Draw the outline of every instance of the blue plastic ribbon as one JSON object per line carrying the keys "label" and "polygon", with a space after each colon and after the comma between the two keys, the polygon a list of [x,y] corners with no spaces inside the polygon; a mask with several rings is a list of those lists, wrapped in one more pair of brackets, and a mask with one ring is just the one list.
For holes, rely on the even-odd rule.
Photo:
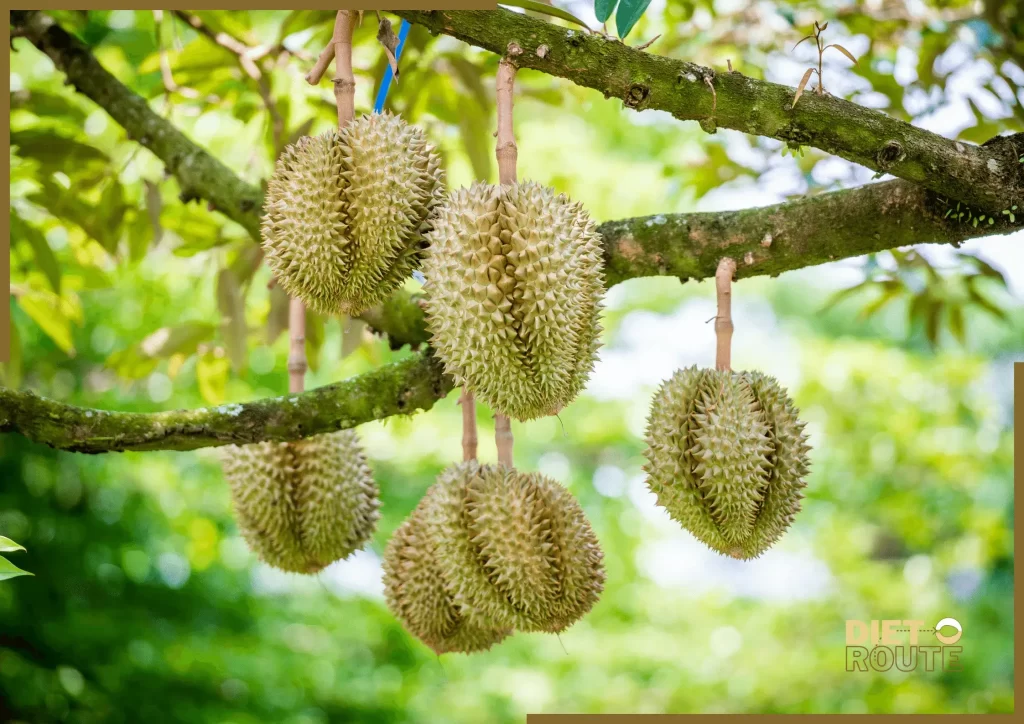
{"label": "blue plastic ribbon", "polygon": [[[389,63],[385,71],[380,88],[376,97],[374,108],[374,113],[382,113],[385,102],[393,77],[392,67]],[[407,20],[402,19],[398,35],[398,42],[395,53],[396,65],[401,55],[407,35],[409,31],[410,25]]]}

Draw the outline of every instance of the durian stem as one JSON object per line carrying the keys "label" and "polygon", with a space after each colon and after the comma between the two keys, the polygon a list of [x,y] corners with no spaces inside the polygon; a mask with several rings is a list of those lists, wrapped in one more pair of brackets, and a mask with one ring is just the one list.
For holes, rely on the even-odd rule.
{"label": "durian stem", "polygon": [[[499,174],[499,184],[506,185],[517,183],[517,150],[513,127],[513,99],[516,68],[507,58],[502,58],[496,76],[496,97],[497,115],[496,152]],[[513,438],[510,420],[506,415],[495,413],[495,440],[499,462],[509,468],[513,467]]]}
{"label": "durian stem", "polygon": [[501,464],[509,468],[514,467],[513,458],[513,446],[514,440],[511,428],[510,417],[496,412],[495,417],[495,437],[498,459]]}
{"label": "durian stem", "polygon": [[496,77],[497,132],[496,137],[496,155],[499,173],[499,181],[501,185],[514,184],[517,178],[517,150],[513,128],[513,96],[516,67],[506,57],[500,61]]}
{"label": "durian stem", "polygon": [[288,362],[289,382],[289,393],[302,393],[304,389],[304,378],[307,368],[307,363],[305,347],[305,323],[306,319],[305,306],[302,301],[296,298],[291,298],[289,309],[289,336],[290,342]]}
{"label": "durian stem", "polygon": [[462,409],[462,415],[463,435],[462,439],[463,453],[463,462],[477,461],[477,447],[478,443],[475,402],[473,393],[463,386],[459,402]]}
{"label": "durian stem", "polygon": [[339,132],[355,117],[354,104],[355,81],[352,68],[352,10],[338,10],[331,43],[334,49],[336,76],[333,80],[334,83]]}
{"label": "durian stem", "polygon": [[717,340],[716,359],[716,369],[721,370],[731,370],[731,342],[734,329],[731,312],[731,290],[732,282],[736,269],[736,262],[731,258],[725,257],[720,260],[715,275],[717,298],[717,315],[715,319],[715,331]]}

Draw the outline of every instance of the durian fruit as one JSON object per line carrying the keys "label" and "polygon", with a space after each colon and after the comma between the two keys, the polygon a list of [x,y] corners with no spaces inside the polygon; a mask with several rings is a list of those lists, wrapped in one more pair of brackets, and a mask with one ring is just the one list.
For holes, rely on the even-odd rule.
{"label": "durian fruit", "polygon": [[582,205],[535,182],[498,186],[479,182],[451,193],[427,236],[430,245],[423,262],[427,324],[435,350],[458,385],[465,385],[496,411],[522,421],[557,413],[582,390],[593,367],[599,342],[599,314],[603,292],[603,258],[599,235]]}
{"label": "durian fruit", "polygon": [[439,154],[428,142],[424,131],[389,113],[359,116],[340,130],[302,139],[282,151],[266,191],[262,228],[263,247],[269,266],[283,289],[318,313],[355,315],[386,299],[419,264],[425,243],[422,235],[431,228],[431,216],[444,199],[444,175]]}
{"label": "durian fruit", "polygon": [[525,473],[499,465],[481,465],[475,461],[449,467],[425,495],[425,521],[434,544],[436,562],[453,600],[465,616],[483,626],[560,633],[588,612],[602,593],[605,576],[601,547],[577,501],[563,486],[537,473]]}
{"label": "durian fruit", "polygon": [[469,653],[486,650],[509,635],[512,630],[472,622],[465,617],[449,592],[435,558],[436,537],[425,523],[424,509],[427,503],[424,499],[394,533],[387,546],[383,560],[385,599],[389,608],[407,629],[438,654],[453,652]]}
{"label": "durian fruit", "polygon": [[752,559],[762,554],[781,537],[799,511],[810,449],[796,408],[776,379],[757,372],[736,372],[692,367],[679,370],[661,386],[652,402],[646,434],[647,481],[658,502],[679,523],[710,548],[739,559]]}
{"label": "durian fruit", "polygon": [[314,573],[362,547],[373,535],[379,515],[378,489],[354,431],[343,430],[293,442],[268,442],[224,448],[222,454],[224,475],[229,484],[240,531],[250,547],[261,560],[274,567],[289,572]]}

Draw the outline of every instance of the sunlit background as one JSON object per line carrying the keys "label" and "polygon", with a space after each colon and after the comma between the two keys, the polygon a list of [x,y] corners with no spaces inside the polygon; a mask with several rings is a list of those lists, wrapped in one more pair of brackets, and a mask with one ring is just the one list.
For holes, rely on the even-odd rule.
{"label": "sunlit background", "polygon": [[[518,467],[542,472],[567,486],[581,502],[605,551],[608,580],[602,600],[564,635],[518,634],[483,654],[437,656],[402,629],[383,604],[380,557],[389,537],[442,468],[461,457],[457,392],[424,414],[364,425],[358,430],[382,490],[383,518],[369,548],[311,578],[276,572],[257,562],[238,535],[215,450],[86,456],[53,452],[13,435],[0,437],[0,532],[29,549],[9,558],[36,575],[0,582],[0,718],[34,722],[522,722],[528,712],[1004,712],[1013,711],[1012,363],[1024,360],[1024,233],[919,249],[923,260],[884,253],[736,284],[733,367],[768,372],[787,386],[806,420],[813,450],[805,507],[781,542],[756,562],[740,562],[711,553],[655,506],[641,470],[645,420],[653,391],[679,366],[714,364],[713,284],[637,278],[609,290],[600,360],[584,393],[558,416],[513,426]],[[12,311],[17,355],[3,370],[3,383],[94,408],[148,411],[259,399],[286,390],[287,335],[281,333],[281,302],[244,231],[198,202],[181,204],[176,181],[99,108],[73,92],[47,58],[21,38],[11,52]],[[830,20],[826,36],[860,58],[856,67],[840,54],[824,58],[827,91],[971,143],[1024,127],[1022,51],[981,3],[931,0],[838,2],[654,2],[626,40],[655,52],[794,86],[816,58],[812,47],[792,48],[815,20]],[[660,112],[623,110],[621,102],[532,71],[521,71],[515,110],[520,177],[544,181],[584,203],[598,221],[650,214],[737,209],[874,181],[872,172],[818,152],[721,129],[713,136]],[[268,48],[257,80],[243,73],[236,57],[167,12],[57,12],[54,17],[88,43],[106,68],[250,183],[267,178],[281,144],[335,124],[330,83],[312,89],[301,78],[329,35],[333,14],[317,12],[198,13],[205,26]],[[388,107],[425,127],[444,152],[451,186],[497,177],[493,161],[493,56],[414,27]],[[931,624],[948,615],[963,623],[963,672],[845,672],[845,620],[918,619]],[[310,389],[406,356],[350,320],[310,320]],[[385,64],[371,13],[356,35],[357,112],[368,113]],[[244,300],[247,331],[222,325],[225,297]],[[495,460],[490,411],[480,406],[482,460]],[[559,3],[596,29],[589,0]],[[868,278],[900,284],[872,284],[837,301],[833,294]]]}

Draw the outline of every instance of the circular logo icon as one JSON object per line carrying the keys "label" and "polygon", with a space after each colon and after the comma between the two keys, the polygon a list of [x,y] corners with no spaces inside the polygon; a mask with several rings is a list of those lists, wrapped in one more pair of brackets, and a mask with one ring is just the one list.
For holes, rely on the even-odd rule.
{"label": "circular logo icon", "polygon": [[[944,618],[935,625],[935,634],[940,643],[944,645],[951,645],[957,642],[962,637],[962,626],[955,618]],[[941,630],[947,627],[955,629],[955,633],[951,635],[944,635]]]}

